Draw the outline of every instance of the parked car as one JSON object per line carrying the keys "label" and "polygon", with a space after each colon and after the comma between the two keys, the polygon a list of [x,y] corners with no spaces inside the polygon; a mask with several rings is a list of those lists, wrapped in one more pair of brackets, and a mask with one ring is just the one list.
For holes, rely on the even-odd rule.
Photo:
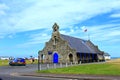
{"label": "parked car", "polygon": [[10,60],[9,65],[12,66],[26,66],[26,62],[24,58],[16,58],[12,60]]}

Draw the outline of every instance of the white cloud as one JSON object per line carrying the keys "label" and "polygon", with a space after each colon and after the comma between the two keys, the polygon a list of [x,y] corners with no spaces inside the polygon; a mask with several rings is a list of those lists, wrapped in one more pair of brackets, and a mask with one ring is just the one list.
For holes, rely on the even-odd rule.
{"label": "white cloud", "polygon": [[[119,40],[112,39],[116,36],[120,36],[119,30],[120,24],[111,24],[95,26],[91,26],[79,27],[73,25],[89,19],[96,16],[101,14],[110,12],[115,10],[119,10],[120,8],[119,6],[120,2],[120,1],[116,0],[110,0],[112,1],[107,0],[103,1],[89,0],[81,0],[73,1],[57,0],[59,1],[53,0],[52,1],[42,0],[42,2],[39,0],[37,1],[35,1],[31,6],[27,7],[19,12],[20,13],[6,13],[10,15],[6,18],[3,17],[2,21],[1,19],[0,22],[1,22],[0,27],[0,38],[3,38],[3,35],[8,34],[20,32],[25,31],[34,30],[39,29],[52,30],[52,24],[53,26],[54,22],[57,22],[60,27],[61,30],[59,31],[63,34],[65,34],[73,36],[78,37],[85,39],[87,39],[87,34],[83,33],[83,30],[80,30],[87,28],[91,39],[97,41],[106,41],[110,40],[114,42],[119,41]],[[30,45],[33,45],[43,43],[50,39],[51,35],[46,31],[42,32],[41,30],[41,33],[36,34],[32,34],[29,38],[29,40],[25,43],[18,45],[20,47],[30,47]],[[118,17],[118,15],[116,16],[115,14],[111,16],[114,17]],[[69,31],[66,31],[66,29],[69,29]],[[110,27],[115,27],[111,29]],[[4,11],[2,10],[0,9],[0,11]],[[12,37],[11,35],[8,37]],[[117,27],[114,26],[118,25],[117,26]],[[104,29],[105,28],[107,29]]]}
{"label": "white cloud", "polygon": [[6,14],[5,10],[10,8],[8,6],[4,4],[0,4],[0,16],[5,15]]}
{"label": "white cloud", "polygon": [[[65,30],[60,30],[60,33],[63,34],[72,36],[77,37],[82,39],[86,39],[87,41],[88,37],[88,33],[90,35],[90,39],[93,41],[97,41],[101,42],[99,41],[104,41],[108,43],[117,43],[119,40],[120,34],[120,30],[119,32],[120,28],[120,24],[108,24],[104,25],[90,26],[86,26],[86,27],[88,30],[88,32],[83,32],[81,28],[83,27],[84,28],[83,26],[75,28],[74,27],[67,31]],[[30,47],[28,46],[33,45],[47,42],[51,37],[52,33],[49,33],[48,35],[48,31],[43,31],[40,33],[30,35],[29,39],[30,37],[30,40],[26,43],[22,44],[22,48],[23,46],[27,46]]]}
{"label": "white cloud", "polygon": [[61,30],[60,33],[62,34],[66,34],[66,31],[65,30]]}
{"label": "white cloud", "polygon": [[120,28],[120,24],[108,24],[106,25],[92,26],[91,25],[88,29],[88,33],[90,34],[92,40],[97,41],[108,41],[108,42],[113,40],[114,42],[116,38],[117,40],[119,36],[120,38],[120,30],[119,32]]}
{"label": "white cloud", "polygon": [[115,13],[117,14],[113,14],[109,17],[117,18],[120,18],[120,13]]}
{"label": "white cloud", "polygon": [[31,37],[31,41],[36,42],[34,41],[38,41],[40,43],[44,43],[48,40],[50,39],[51,35],[49,35],[46,33],[41,33],[37,34],[33,34]]}
{"label": "white cloud", "polygon": [[[34,45],[44,43],[48,41],[50,39],[51,35],[47,34],[47,32],[45,31],[44,31],[40,33],[31,34],[27,36],[29,37],[28,41],[21,44],[18,44],[17,47],[25,48],[30,47]],[[45,33],[45,32],[46,32],[46,33]]]}
{"label": "white cloud", "polygon": [[5,36],[0,36],[0,39],[3,39],[4,37]]}
{"label": "white cloud", "polygon": [[[88,35],[89,35],[91,40],[94,41],[100,42],[103,41],[104,43],[104,41],[108,43],[112,43],[110,42],[115,43],[117,43],[119,41],[120,33],[120,24],[107,24],[103,25],[99,25],[89,26],[84,26],[86,27],[82,26],[77,28],[73,28],[73,31],[68,31],[64,30],[60,31],[60,33],[72,36],[87,40],[88,39]],[[87,27],[87,32],[83,32],[82,28],[83,29],[86,29]]]}
{"label": "white cloud", "polygon": [[86,26],[82,26],[81,29],[84,33],[85,31],[86,29],[87,31],[87,27]]}
{"label": "white cloud", "polygon": [[0,11],[0,15],[4,15],[6,13],[4,11]]}
{"label": "white cloud", "polygon": [[[1,32],[8,33],[8,28],[9,30],[9,31],[14,32],[12,31],[17,32],[26,31],[38,29],[50,29],[54,22],[56,22],[60,25],[62,29],[66,28],[71,27],[75,24],[83,21],[93,17],[100,14],[109,12],[115,9],[120,9],[119,5],[120,3],[120,1],[119,0],[115,0],[109,1],[110,0],[101,1],[91,0],[93,1],[87,0],[80,0],[75,1],[61,0],[56,1],[56,0],[49,1],[47,0],[41,1],[39,0],[32,3],[35,3],[30,5],[32,6],[27,7],[19,12],[20,13],[13,13],[15,14],[10,13],[6,13],[10,15],[9,16],[7,19],[4,19],[2,27],[0,27],[0,33]],[[4,30],[1,31],[1,29],[2,29]]]}

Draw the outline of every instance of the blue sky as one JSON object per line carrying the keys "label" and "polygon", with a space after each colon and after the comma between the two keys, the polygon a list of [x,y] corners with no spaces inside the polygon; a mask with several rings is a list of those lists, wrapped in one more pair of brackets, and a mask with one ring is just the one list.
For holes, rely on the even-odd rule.
{"label": "blue sky", "polygon": [[[49,40],[51,36],[52,32],[52,27],[55,22],[60,26],[60,33],[88,40],[88,34],[90,35],[90,39],[94,44],[99,46],[100,50],[107,52],[113,57],[120,57],[120,0],[0,0],[0,56],[10,56],[19,57],[17,56],[26,57],[33,56],[37,57],[38,51],[43,49],[45,45],[45,42]],[[87,28],[87,32],[82,31]]]}

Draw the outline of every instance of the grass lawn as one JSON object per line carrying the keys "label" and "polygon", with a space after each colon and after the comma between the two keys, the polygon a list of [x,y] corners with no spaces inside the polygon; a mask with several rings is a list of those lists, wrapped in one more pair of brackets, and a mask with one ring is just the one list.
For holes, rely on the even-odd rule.
{"label": "grass lawn", "polygon": [[0,66],[3,66],[8,65],[8,60],[0,60]]}
{"label": "grass lawn", "polygon": [[[26,64],[31,64],[31,60],[26,60]],[[38,64],[38,60],[36,60],[32,63],[34,64]]]}
{"label": "grass lawn", "polygon": [[102,64],[93,64],[81,65],[68,67],[55,69],[53,69],[38,71],[41,73],[55,73],[60,74],[58,73],[63,74],[95,74],[99,75],[97,74],[104,75],[120,75],[120,59],[114,61],[110,61]]}

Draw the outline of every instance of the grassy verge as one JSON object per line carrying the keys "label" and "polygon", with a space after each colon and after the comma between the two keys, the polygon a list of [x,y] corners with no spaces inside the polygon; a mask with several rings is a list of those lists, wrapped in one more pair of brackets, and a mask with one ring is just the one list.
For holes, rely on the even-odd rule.
{"label": "grassy verge", "polygon": [[8,60],[0,60],[0,66],[4,66],[8,65]]}
{"label": "grassy verge", "polygon": [[120,59],[118,60],[116,61],[118,62],[114,61],[109,62],[102,64],[92,64],[84,65],[74,66],[62,68],[55,69],[43,70],[38,72],[43,73],[50,73],[65,74],[90,74],[99,75],[97,74],[102,75],[120,75]]}
{"label": "grassy verge", "polygon": [[[26,60],[26,64],[31,64],[31,60]],[[36,60],[32,63],[34,64],[38,64],[38,60]]]}

